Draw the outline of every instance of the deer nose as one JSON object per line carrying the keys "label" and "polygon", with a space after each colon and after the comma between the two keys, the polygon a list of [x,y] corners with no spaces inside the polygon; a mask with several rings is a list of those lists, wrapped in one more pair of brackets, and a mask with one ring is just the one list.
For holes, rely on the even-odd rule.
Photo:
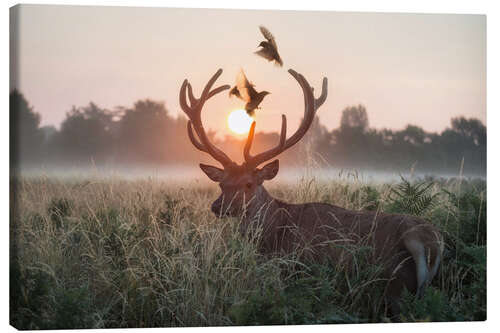
{"label": "deer nose", "polygon": [[220,202],[218,202],[218,200],[214,202],[211,207],[211,211],[216,215],[220,215],[221,207]]}

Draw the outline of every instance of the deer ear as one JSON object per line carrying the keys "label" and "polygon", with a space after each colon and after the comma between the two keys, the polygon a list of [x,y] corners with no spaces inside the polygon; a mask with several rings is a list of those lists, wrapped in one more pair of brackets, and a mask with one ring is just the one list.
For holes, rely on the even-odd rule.
{"label": "deer ear", "polygon": [[221,169],[213,166],[202,164],[200,163],[199,165],[202,171],[213,181],[217,182],[221,182],[223,178],[224,172],[225,171]]}
{"label": "deer ear", "polygon": [[267,164],[261,169],[258,170],[259,177],[263,180],[270,180],[274,178],[277,174],[279,170],[279,160],[274,161]]}

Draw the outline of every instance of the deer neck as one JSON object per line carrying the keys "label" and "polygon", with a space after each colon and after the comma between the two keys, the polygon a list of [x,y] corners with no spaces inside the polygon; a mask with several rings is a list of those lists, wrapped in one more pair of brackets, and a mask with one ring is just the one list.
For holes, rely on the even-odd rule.
{"label": "deer neck", "polygon": [[245,219],[247,223],[263,222],[274,216],[276,211],[286,204],[271,196],[263,186],[260,186],[257,191],[253,200],[249,204],[246,209]]}

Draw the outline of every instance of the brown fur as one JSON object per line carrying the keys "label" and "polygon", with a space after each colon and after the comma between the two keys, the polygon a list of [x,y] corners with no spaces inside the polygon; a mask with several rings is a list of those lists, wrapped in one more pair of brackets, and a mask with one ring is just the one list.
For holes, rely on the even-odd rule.
{"label": "brown fur", "polygon": [[[224,205],[224,192],[211,208],[216,215],[223,215],[226,211],[231,215],[244,214],[240,229],[242,233],[261,228],[260,251],[267,254],[288,254],[294,251],[302,251],[304,259],[320,262],[326,259],[342,265],[351,259],[349,252],[343,250],[345,246],[367,245],[372,247],[372,261],[384,265],[382,277],[387,279],[386,296],[393,314],[399,314],[399,299],[404,288],[418,296],[422,295],[426,286],[433,278],[431,272],[440,259],[442,248],[442,239],[437,228],[421,218],[407,215],[367,211],[354,211],[324,203],[289,204],[274,198],[266,191],[262,185],[258,185],[251,200],[246,204],[241,201],[246,197],[250,198],[249,193],[233,194],[233,200],[228,200]],[[424,280],[418,283],[416,261],[406,244],[414,244],[424,249],[427,272],[424,276]],[[249,181],[242,177],[243,182]],[[233,204],[237,209],[231,209]],[[244,206],[244,210],[238,209]]]}

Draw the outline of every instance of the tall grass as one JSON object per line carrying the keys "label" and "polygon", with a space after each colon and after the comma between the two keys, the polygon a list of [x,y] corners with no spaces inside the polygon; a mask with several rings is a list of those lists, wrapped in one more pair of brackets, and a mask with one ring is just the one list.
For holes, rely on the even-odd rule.
{"label": "tall grass", "polygon": [[[23,329],[186,326],[324,323],[388,322],[383,296],[385,282],[380,277],[380,267],[369,260],[369,247],[354,248],[352,267],[341,267],[334,262],[323,265],[300,262],[296,256],[270,257],[259,254],[256,245],[259,235],[241,236],[238,232],[238,218],[217,219],[208,208],[219,193],[215,185],[193,184],[172,184],[153,179],[134,181],[115,179],[60,180],[40,177],[11,179],[12,197],[10,287],[10,324]],[[432,196],[432,204],[417,212],[441,229],[445,238],[446,248],[442,268],[423,298],[417,300],[405,294],[402,319],[410,321],[485,320],[486,313],[486,182],[460,180],[426,182],[424,195]],[[272,195],[290,202],[322,201],[356,210],[363,209],[407,213],[416,213],[393,193],[396,189],[404,198],[404,189],[388,184],[374,185],[355,180],[323,183],[304,178],[298,185],[270,185]]]}

